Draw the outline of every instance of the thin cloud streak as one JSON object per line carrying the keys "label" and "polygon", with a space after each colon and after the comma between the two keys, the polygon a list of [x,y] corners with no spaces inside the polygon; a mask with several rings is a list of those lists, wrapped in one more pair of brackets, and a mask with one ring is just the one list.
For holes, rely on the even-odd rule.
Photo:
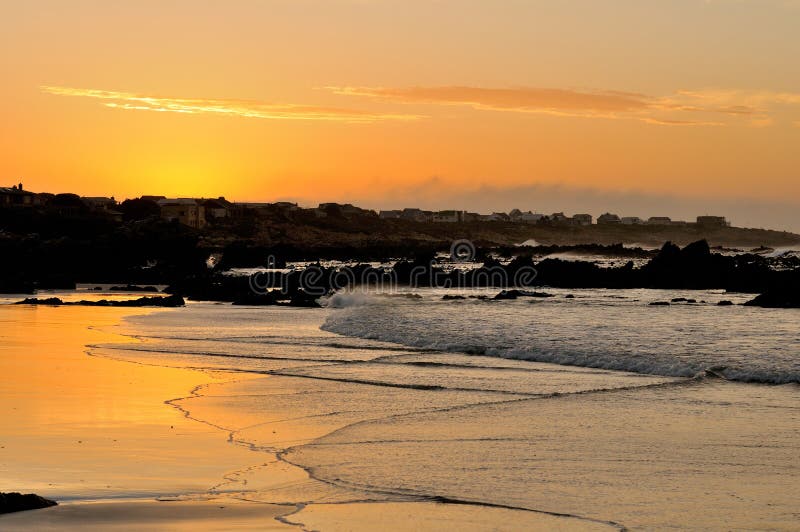
{"label": "thin cloud streak", "polygon": [[616,119],[632,119],[652,124],[672,126],[724,126],[737,119],[745,119],[756,128],[773,123],[771,117],[776,107],[800,106],[800,94],[783,92],[722,90],[678,91],[671,95],[660,97],[631,92],[609,91],[579,91],[568,89],[523,87],[513,88],[493,88],[458,86],[391,88],[383,87],[324,87],[335,94],[368,98],[404,104],[466,106],[478,110],[543,114],[572,117]]}
{"label": "thin cloud streak", "polygon": [[366,123],[389,120],[413,120],[424,118],[420,115],[408,114],[385,114],[359,110],[294,104],[277,104],[244,100],[222,99],[172,98],[149,96],[127,92],[52,86],[41,86],[41,90],[45,93],[54,95],[80,97],[103,100],[105,107],[128,110],[139,110],[188,114],[216,114],[226,116],[263,119],[286,120],[338,121],[356,123]]}

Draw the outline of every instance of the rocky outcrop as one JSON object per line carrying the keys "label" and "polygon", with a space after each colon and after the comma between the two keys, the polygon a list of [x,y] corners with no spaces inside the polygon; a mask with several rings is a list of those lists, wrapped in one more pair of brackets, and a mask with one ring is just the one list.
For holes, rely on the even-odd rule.
{"label": "rocky outcrop", "polygon": [[109,290],[116,291],[139,292],[158,292],[157,288],[153,286],[142,286],[129,284],[122,286],[112,286]]}
{"label": "rocky outcrop", "polygon": [[27,298],[21,301],[16,302],[16,304],[59,306],[82,306],[105,307],[177,307],[184,306],[185,302],[182,297],[174,295],[161,297],[144,297],[132,300],[83,300],[72,302],[66,302],[56,297],[46,298],[42,299],[36,298]]}
{"label": "rocky outcrop", "polygon": [[746,306],[753,306],[767,308],[800,308],[800,292],[794,291],[771,291],[760,295],[749,301],[743,304]]}
{"label": "rocky outcrop", "polygon": [[58,505],[58,503],[34,494],[23,494],[16,492],[4,493],[0,492],[0,514],[44,508]]}

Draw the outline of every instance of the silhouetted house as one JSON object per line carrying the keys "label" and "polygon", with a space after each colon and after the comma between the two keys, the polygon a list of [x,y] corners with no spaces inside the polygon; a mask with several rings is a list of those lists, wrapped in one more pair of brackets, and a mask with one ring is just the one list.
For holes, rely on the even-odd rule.
{"label": "silhouetted house", "polygon": [[532,211],[522,212],[517,221],[525,223],[534,224],[539,222],[544,216],[543,214],[535,213],[530,212]]}
{"label": "silhouetted house", "polygon": [[606,213],[598,217],[597,222],[598,225],[605,225],[620,224],[621,222],[620,218],[617,214]]}
{"label": "silhouetted house", "polygon": [[379,213],[379,217],[383,219],[397,219],[401,218],[402,210],[381,210]]}
{"label": "silhouetted house", "polygon": [[227,201],[224,197],[218,197],[220,198],[203,200],[202,202],[205,212],[205,216],[206,220],[215,220],[228,218],[232,215],[233,205],[232,203]]}
{"label": "silhouetted house", "polygon": [[81,197],[81,199],[91,210],[98,211],[103,211],[114,210],[118,205],[116,201],[113,197]]}
{"label": "silhouetted house", "polygon": [[32,207],[34,204],[36,194],[35,193],[23,190],[22,182],[20,184],[10,187],[0,187],[0,207]]}
{"label": "silhouetted house", "polygon": [[620,222],[624,225],[639,225],[644,223],[642,219],[638,217],[632,216],[628,217],[622,217]]}
{"label": "silhouetted house", "polygon": [[730,225],[730,223],[726,221],[726,218],[721,216],[697,216],[697,225],[705,227],[726,227]]}
{"label": "silhouetted house", "polygon": [[561,212],[551,214],[549,217],[550,222],[554,225],[571,225],[571,219]]}
{"label": "silhouetted house", "polygon": [[443,210],[443,211],[434,212],[432,221],[442,223],[440,222],[451,223],[460,222],[463,220],[462,211],[450,210]]}
{"label": "silhouetted house", "polygon": [[113,197],[81,197],[81,199],[93,213],[98,214],[111,219],[117,222],[123,222],[123,213],[118,209],[119,205]]}
{"label": "silhouetted house", "polygon": [[284,202],[277,202],[270,204],[274,207],[280,210],[292,212],[299,210],[300,208],[297,203],[282,201]]}
{"label": "silhouetted house", "polygon": [[572,217],[573,225],[582,226],[587,226],[592,224],[593,219],[592,215],[588,214],[576,214]]}
{"label": "silhouetted house", "polygon": [[330,216],[341,216],[346,218],[354,216],[370,214],[374,214],[374,212],[360,208],[348,203],[346,204],[341,204],[329,202],[327,203],[320,203],[318,209]]}
{"label": "silhouetted house", "polygon": [[407,220],[419,222],[428,222],[432,221],[433,217],[433,213],[429,211],[424,211],[420,209],[416,208],[404,208],[401,214],[401,218]]}
{"label": "silhouetted house", "polygon": [[649,225],[672,225],[672,220],[668,217],[660,217],[651,217],[645,222]]}
{"label": "silhouetted house", "polygon": [[51,193],[36,193],[33,199],[34,206],[38,206],[45,207],[49,206],[53,199],[54,199],[55,195]]}
{"label": "silhouetted house", "polygon": [[69,193],[63,193],[54,195],[48,206],[49,210],[54,212],[61,216],[71,217],[76,216],[84,216],[90,212],[90,208],[78,195]]}
{"label": "silhouetted house", "polygon": [[341,209],[342,213],[346,216],[363,215],[370,214],[374,214],[374,212],[354,206],[354,205],[348,203],[341,205]]}
{"label": "silhouetted house", "polygon": [[522,211],[518,209],[514,209],[509,212],[509,216],[511,221],[515,222],[526,223],[535,223],[542,219],[543,215],[539,214],[535,214],[530,211]]}
{"label": "silhouetted house", "polygon": [[500,212],[495,212],[488,215],[482,215],[481,218],[482,221],[510,221],[510,218],[508,214]]}
{"label": "silhouetted house", "polygon": [[139,197],[139,199],[147,201],[150,201],[158,203],[161,200],[166,199],[165,196],[153,195],[144,195]]}
{"label": "silhouetted house", "polygon": [[480,220],[481,219],[481,215],[477,213],[471,212],[464,212],[462,218],[464,222],[475,222]]}
{"label": "silhouetted house", "polygon": [[182,224],[197,229],[203,228],[206,224],[205,209],[200,201],[190,198],[165,198],[158,201],[158,204],[161,210],[161,218],[170,221],[177,221]]}

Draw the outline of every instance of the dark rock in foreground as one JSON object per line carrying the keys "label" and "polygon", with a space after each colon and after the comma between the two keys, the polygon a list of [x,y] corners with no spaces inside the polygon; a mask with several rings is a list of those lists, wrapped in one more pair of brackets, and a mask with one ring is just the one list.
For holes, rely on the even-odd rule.
{"label": "dark rock in foreground", "polygon": [[721,300],[723,301],[719,301],[717,305],[720,306],[731,306],[735,304],[732,301],[728,300]]}
{"label": "dark rock in foreground", "polygon": [[664,301],[655,301],[648,304],[651,306],[670,306],[670,302]]}
{"label": "dark rock in foreground", "polygon": [[44,299],[34,298],[27,298],[15,304],[22,304],[59,306],[89,306],[112,307],[178,307],[186,305],[183,298],[179,296],[172,295],[163,297],[143,297],[133,300],[101,300],[93,301],[83,300],[75,302],[65,302],[59,298],[53,297]]}
{"label": "dark rock in foreground", "polygon": [[768,291],[745,303],[744,306],[754,306],[766,308],[800,308],[800,292],[796,291]]}
{"label": "dark rock in foreground", "polygon": [[50,507],[58,504],[57,502],[44,498],[34,494],[22,494],[17,492],[5,493],[0,492],[0,514],[37,509]]}

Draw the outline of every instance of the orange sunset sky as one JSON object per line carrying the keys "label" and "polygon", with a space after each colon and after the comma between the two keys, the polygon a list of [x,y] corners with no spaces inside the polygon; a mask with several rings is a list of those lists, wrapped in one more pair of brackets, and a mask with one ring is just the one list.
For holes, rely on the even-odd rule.
{"label": "orange sunset sky", "polygon": [[127,197],[143,194],[221,196],[240,201],[348,201],[375,208],[414,206],[488,211],[516,207],[544,212],[558,210],[686,217],[707,213],[727,215],[740,225],[800,229],[800,0],[570,0],[548,1],[399,0],[119,1],[106,0],[0,1],[0,184],[8,186],[21,180],[29,190]]}

